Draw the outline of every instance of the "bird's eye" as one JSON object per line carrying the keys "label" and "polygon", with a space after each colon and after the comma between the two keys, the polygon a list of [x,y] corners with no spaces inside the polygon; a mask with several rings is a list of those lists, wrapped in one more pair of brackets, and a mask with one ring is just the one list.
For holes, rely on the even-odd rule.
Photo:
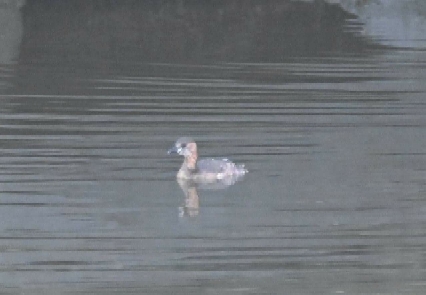
{"label": "bird's eye", "polygon": [[181,144],[181,148],[185,148],[186,147],[186,143],[182,143],[184,144]]}

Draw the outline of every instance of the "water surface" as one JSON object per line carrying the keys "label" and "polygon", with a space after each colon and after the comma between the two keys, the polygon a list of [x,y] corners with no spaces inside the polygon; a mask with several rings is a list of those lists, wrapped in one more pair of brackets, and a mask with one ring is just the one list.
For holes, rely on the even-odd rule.
{"label": "water surface", "polygon": [[[59,76],[56,69],[37,64],[18,66],[13,83],[20,85],[1,94],[1,188],[0,203],[1,271],[2,291],[11,293],[172,294],[266,294],[287,292],[297,294],[423,294],[425,277],[424,253],[426,216],[425,183],[426,154],[425,103],[426,55],[422,52],[393,51],[376,56],[327,58],[295,58],[281,64],[253,64],[223,63],[211,65],[153,64],[131,66],[115,73],[73,76],[68,68]],[[192,135],[197,141],[203,156],[225,156],[246,165],[250,172],[244,180],[224,190],[197,190],[200,205],[192,214],[184,214],[185,196],[174,176],[182,159],[167,156],[166,151],[180,135]]]}
{"label": "water surface", "polygon": [[[186,10],[183,17],[167,11],[165,20],[153,11],[152,26],[145,31],[136,26],[146,22],[121,6],[116,10],[89,4],[85,14],[73,6],[73,13],[60,13],[61,5],[50,8],[29,0],[23,18],[13,3],[0,8],[14,30],[8,30],[7,42],[0,42],[0,160],[0,294],[417,294],[425,294],[426,158],[426,54],[422,48],[386,49],[381,46],[368,47],[365,39],[357,37],[362,24],[334,6],[321,6],[321,11],[300,3],[294,5],[304,17],[299,19],[289,5],[264,13],[262,7],[246,6],[242,23],[227,30],[237,12],[227,5],[224,19],[216,18],[199,27],[184,24],[203,16],[203,10]],[[179,136],[191,136],[197,140],[200,156],[227,157],[238,163],[245,163],[250,172],[243,180],[224,189],[178,183],[175,176],[182,159],[166,155],[167,151]],[[176,45],[184,54],[187,39],[209,43],[199,33],[211,24],[220,23],[222,29],[215,37],[221,42],[187,51],[213,55],[211,60],[185,62],[171,58],[160,61],[149,58],[173,51],[174,46],[164,46],[157,54],[155,44]],[[177,34],[176,40],[139,44],[138,38],[155,38],[157,25],[165,24],[162,33],[175,23],[194,35]],[[328,22],[329,14],[339,16],[338,23]],[[154,50],[142,59],[141,53],[146,47]],[[339,26],[350,17],[352,26]],[[318,23],[311,23],[310,15],[318,16]],[[109,30],[119,23],[125,30]],[[282,26],[293,26],[280,31],[276,21]],[[291,20],[280,17],[292,13]]]}

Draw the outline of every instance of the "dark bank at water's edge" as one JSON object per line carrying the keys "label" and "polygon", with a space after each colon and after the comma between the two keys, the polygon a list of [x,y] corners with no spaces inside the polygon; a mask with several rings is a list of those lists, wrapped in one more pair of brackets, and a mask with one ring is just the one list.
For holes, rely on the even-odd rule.
{"label": "dark bank at water's edge", "polygon": [[321,1],[306,2],[300,1],[131,1],[46,1],[29,0],[23,8],[25,33],[22,49],[21,59],[26,60],[60,59],[69,62],[85,60],[102,60],[117,61],[134,60],[138,62],[201,62],[224,61],[263,61],[276,62],[283,61],[292,56],[310,56],[359,53],[367,52],[374,47],[370,41],[360,36],[362,25],[357,21],[355,16],[345,11],[338,4],[331,4]]}

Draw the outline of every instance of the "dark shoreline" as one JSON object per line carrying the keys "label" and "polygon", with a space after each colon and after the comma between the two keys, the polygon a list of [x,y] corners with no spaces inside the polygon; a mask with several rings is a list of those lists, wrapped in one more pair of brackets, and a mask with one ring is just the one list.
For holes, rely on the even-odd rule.
{"label": "dark shoreline", "polygon": [[355,16],[343,10],[340,6],[329,4],[323,1],[306,2],[280,1],[188,1],[103,1],[93,0],[77,1],[29,0],[23,8],[24,34],[21,59],[31,59],[43,60],[47,55],[70,61],[92,59],[116,61],[133,59],[142,62],[203,62],[222,61],[245,62],[279,62],[295,56],[320,56],[369,52],[376,47],[370,41],[360,37],[361,24],[357,23]]}

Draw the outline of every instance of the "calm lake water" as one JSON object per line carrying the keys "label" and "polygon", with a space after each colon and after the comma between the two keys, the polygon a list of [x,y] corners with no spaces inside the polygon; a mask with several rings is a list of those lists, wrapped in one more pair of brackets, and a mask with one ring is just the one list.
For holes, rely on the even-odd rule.
{"label": "calm lake water", "polygon": [[[2,66],[0,103],[0,291],[4,294],[425,294],[426,288],[426,52],[406,49],[386,51],[370,55],[315,58],[292,58],[283,63],[143,64],[133,61],[108,71],[100,68],[85,72],[85,64],[61,66],[42,62]],[[188,135],[196,139],[201,156],[227,157],[238,163],[244,163],[250,172],[243,180],[225,189],[190,188],[193,199],[188,198],[174,178],[182,159],[166,155],[177,137]]]}

